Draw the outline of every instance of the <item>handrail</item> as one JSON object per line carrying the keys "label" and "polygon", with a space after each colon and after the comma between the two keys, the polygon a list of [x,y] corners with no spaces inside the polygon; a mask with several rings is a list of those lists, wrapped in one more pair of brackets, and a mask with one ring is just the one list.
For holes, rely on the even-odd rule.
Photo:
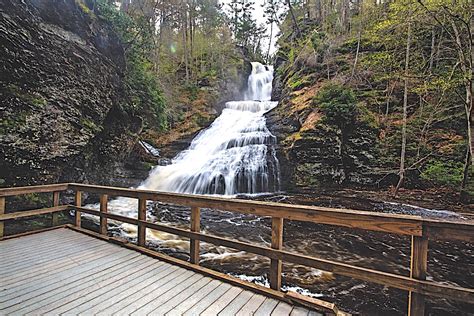
{"label": "handrail", "polygon": [[[418,216],[377,213],[373,212],[287,204],[222,198],[213,196],[180,194],[145,190],[120,188],[71,183],[54,185],[0,189],[0,238],[3,233],[3,220],[49,213],[56,213],[66,209],[75,211],[75,225],[81,227],[80,212],[100,216],[100,234],[107,234],[107,219],[138,225],[138,246],[145,246],[147,228],[182,236],[190,239],[190,262],[199,265],[199,240],[268,257],[271,261],[270,276],[270,285],[273,290],[281,290],[281,261],[296,263],[350,277],[409,291],[409,315],[420,315],[424,313],[424,303],[425,295],[448,298],[474,303],[474,289],[448,285],[426,280],[428,245],[428,239],[459,240],[474,243],[474,221],[462,222],[426,219]],[[283,219],[294,220],[402,235],[412,235],[412,247],[410,277],[359,267],[344,263],[306,256],[282,250],[283,226]],[[271,248],[259,246],[206,234],[200,232],[200,208],[207,208],[272,217],[272,243]],[[191,207],[191,228],[187,230],[146,221],[146,200],[159,201]],[[5,197],[13,195],[42,192],[54,192],[54,205],[50,208],[2,215],[4,211]],[[138,219],[107,212],[108,196],[120,196],[139,199]],[[82,192],[96,193],[100,195],[100,211],[82,207]],[[59,191],[73,190],[75,194],[75,205],[67,205],[59,206]]]}
{"label": "handrail", "polygon": [[[324,224],[404,235],[419,236],[424,235],[423,229],[429,229],[431,233],[431,238],[454,240],[460,240],[474,242],[474,222],[442,221],[422,218],[421,216],[378,213],[374,212],[301,205],[294,205],[281,203],[222,198],[213,196],[172,193],[146,190],[121,188],[71,183],[68,188],[77,191],[84,191],[92,193],[103,194],[133,198],[138,198],[175,204],[192,207],[209,208],[265,216]],[[439,231],[444,233],[435,234]]]}
{"label": "handrail", "polygon": [[308,266],[341,275],[355,278],[361,280],[389,286],[400,289],[443,298],[460,299],[464,301],[474,303],[474,289],[446,285],[430,281],[421,281],[404,276],[355,266],[348,264],[296,254],[291,252],[253,245],[245,242],[236,241],[207,234],[194,232],[187,230],[150,222],[116,214],[106,213],[87,208],[70,205],[71,210],[80,210],[81,212],[134,225],[142,225],[143,227],[197,240],[252,253],[270,258]]}
{"label": "handrail", "polygon": [[0,188],[0,197],[6,197],[26,194],[37,193],[45,193],[59,191],[64,191],[68,189],[69,183],[62,183],[60,184],[52,184],[46,185],[28,186],[20,187],[4,188]]}

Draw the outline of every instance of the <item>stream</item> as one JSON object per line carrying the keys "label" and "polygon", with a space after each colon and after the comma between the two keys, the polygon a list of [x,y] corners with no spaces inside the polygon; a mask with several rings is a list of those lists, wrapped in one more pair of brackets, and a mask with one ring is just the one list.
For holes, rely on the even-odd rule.
{"label": "stream", "polygon": [[[216,194],[220,196],[246,198],[279,202],[287,202],[288,198],[280,189],[279,162],[271,145],[277,141],[266,126],[265,113],[279,104],[271,100],[273,67],[254,62],[252,72],[248,79],[248,88],[242,100],[228,102],[221,114],[208,128],[200,132],[193,140],[189,148],[181,152],[167,166],[156,166],[138,188],[192,194]],[[284,249],[288,251],[403,275],[409,276],[411,238],[402,236],[293,221],[284,221]],[[283,263],[283,288],[336,303],[341,310],[366,315],[405,315],[407,310],[407,292],[334,275],[330,273],[294,264]],[[430,242],[429,247],[428,279],[472,288],[474,284],[474,252],[471,244],[460,242]],[[271,221],[267,218],[210,209],[201,209],[201,225],[203,232],[231,239],[269,247],[271,239]],[[201,242],[201,265],[250,281],[268,286],[269,259],[256,255]],[[189,228],[190,212],[189,208],[157,202],[147,202],[147,219],[181,228]],[[189,251],[189,239],[147,229],[148,246],[167,254],[187,260]],[[463,220],[462,216],[450,211],[424,209],[416,206],[391,203],[380,203],[367,206],[366,210],[393,213],[414,214],[422,216],[455,220]],[[474,305],[439,299],[427,299],[427,311],[433,315],[473,315]],[[111,212],[131,217],[137,217],[137,203],[135,199],[119,198],[109,202],[109,208]],[[111,222],[111,233],[136,240],[136,226]],[[318,206],[333,206],[352,208],[344,201],[332,201],[330,205],[319,201]],[[298,202],[298,197],[293,196],[292,201]]]}

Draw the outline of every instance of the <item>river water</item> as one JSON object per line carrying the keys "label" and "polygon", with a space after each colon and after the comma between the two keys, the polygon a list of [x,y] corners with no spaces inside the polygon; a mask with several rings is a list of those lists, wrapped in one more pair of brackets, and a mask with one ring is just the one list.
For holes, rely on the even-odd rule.
{"label": "river water", "polygon": [[[168,166],[156,166],[139,188],[163,191],[197,194],[216,194],[226,196],[288,202],[288,197],[279,191],[279,167],[277,159],[271,145],[277,141],[266,126],[265,113],[278,105],[270,100],[273,76],[273,67],[252,62],[252,72],[248,79],[248,88],[242,100],[228,102],[221,114],[213,123],[194,138],[189,148],[177,155]],[[351,230],[343,228],[292,221],[286,221],[284,228],[284,250],[409,276],[410,248],[410,238],[395,235]],[[330,273],[293,264],[283,264],[283,288],[334,302],[343,310],[368,315],[404,315],[407,309],[407,293],[389,288],[334,275]],[[202,232],[263,246],[269,246],[271,239],[271,219],[210,209],[202,209],[201,214]],[[474,252],[471,244],[459,243],[430,243],[428,278],[438,281],[450,280],[461,286],[473,288],[474,282]],[[259,256],[201,242],[201,265],[253,282],[268,286],[269,260]],[[147,208],[147,219],[181,228],[189,228],[190,212],[189,208],[149,201]],[[148,246],[176,257],[188,259],[189,243],[187,239],[170,234],[147,230]],[[382,203],[367,206],[366,210],[414,214],[433,217],[448,217],[461,220],[460,216],[451,212],[423,209],[411,206]],[[428,311],[434,315],[469,315],[474,310],[472,305],[436,299],[428,301]],[[119,198],[110,202],[109,207],[112,212],[132,217],[137,217],[137,203],[135,199]],[[116,223],[111,230],[116,234],[132,239],[136,239],[136,226]],[[346,203],[332,200],[330,205],[323,201],[317,205],[325,206],[352,207]],[[298,196],[291,200],[298,202]]]}

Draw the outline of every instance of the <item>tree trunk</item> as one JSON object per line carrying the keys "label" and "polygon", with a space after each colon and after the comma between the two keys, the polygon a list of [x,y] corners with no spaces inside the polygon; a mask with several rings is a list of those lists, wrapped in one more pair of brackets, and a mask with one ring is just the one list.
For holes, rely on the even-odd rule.
{"label": "tree trunk", "polygon": [[301,32],[298,25],[296,18],[294,14],[293,8],[291,4],[291,0],[286,0],[289,10],[293,23],[295,31],[296,30],[298,37],[300,36]]}
{"label": "tree trunk", "polygon": [[397,185],[395,189],[394,196],[396,196],[399,190],[403,185],[405,177],[405,169],[406,147],[406,137],[407,115],[408,89],[408,85],[409,81],[408,77],[409,73],[409,60],[410,56],[411,34],[411,24],[409,21],[408,26],[406,46],[405,66],[405,70],[404,75],[405,75],[404,84],[404,88],[403,111],[402,134],[402,140],[400,161],[399,180]]}
{"label": "tree trunk", "polygon": [[358,61],[360,46],[361,39],[362,27],[361,23],[359,23],[358,38],[356,53],[354,62],[352,71],[351,78],[351,80],[354,76]]}
{"label": "tree trunk", "polygon": [[[471,39],[467,54],[463,50],[461,35],[456,24],[453,20],[452,25],[457,46],[458,54],[460,62],[460,66],[465,76],[465,84],[464,82],[466,96],[465,103],[465,107],[467,131],[467,137],[468,139],[466,149],[466,157],[463,175],[461,190],[463,192],[468,181],[469,173],[469,169],[474,166],[473,153],[474,143],[473,145],[474,138],[472,126],[473,124],[473,75],[474,69],[473,65],[474,55],[474,50],[472,46],[472,39]],[[473,27],[473,22],[471,18],[470,25],[469,23],[471,31]]]}
{"label": "tree trunk", "polygon": [[431,50],[430,54],[429,71],[430,76],[432,73],[433,64],[434,60],[435,52],[435,44],[436,34],[434,26],[432,29]]}

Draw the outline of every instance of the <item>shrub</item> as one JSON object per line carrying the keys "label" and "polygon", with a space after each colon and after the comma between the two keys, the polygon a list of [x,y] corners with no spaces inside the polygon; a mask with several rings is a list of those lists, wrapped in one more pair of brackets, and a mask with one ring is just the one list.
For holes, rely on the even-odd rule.
{"label": "shrub", "polygon": [[163,129],[166,127],[166,117],[164,113],[165,107],[164,99],[155,74],[152,70],[149,53],[152,49],[154,44],[153,37],[154,28],[144,16],[131,16],[117,9],[115,5],[105,0],[97,0],[96,5],[98,16],[108,22],[117,34],[124,46],[126,63],[125,84],[127,99],[122,105],[123,109],[131,114],[141,116],[144,120],[146,125]]}
{"label": "shrub", "polygon": [[463,175],[463,163],[459,162],[451,162],[433,161],[427,164],[421,175],[422,179],[430,181],[434,184],[448,187],[453,188],[458,188],[461,184],[462,179]]}
{"label": "shrub", "polygon": [[340,85],[331,83],[324,85],[313,100],[315,105],[319,106],[325,116],[325,122],[338,126],[343,132],[350,128],[357,119],[358,113],[355,94],[354,94],[353,90]]}

